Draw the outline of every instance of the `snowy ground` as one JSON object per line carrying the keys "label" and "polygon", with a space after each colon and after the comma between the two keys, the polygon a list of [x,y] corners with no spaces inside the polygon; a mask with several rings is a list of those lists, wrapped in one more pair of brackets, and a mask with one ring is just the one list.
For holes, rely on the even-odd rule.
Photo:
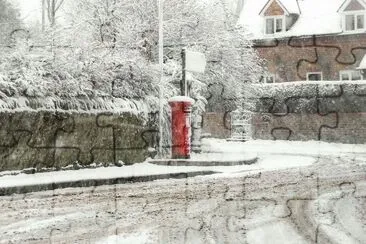
{"label": "snowy ground", "polygon": [[366,156],[366,144],[351,144],[329,143],[318,141],[278,141],[256,140],[244,142],[227,141],[220,139],[203,139],[202,146],[202,150],[205,152],[209,152],[224,153],[228,155],[233,154],[259,154],[262,156],[270,154],[291,155],[322,156],[355,156],[359,157]]}
{"label": "snowy ground", "polygon": [[[348,145],[313,142],[280,142],[257,141],[242,143],[211,139],[204,141],[204,157],[235,157],[256,155],[260,158],[257,164],[248,166],[215,167],[215,171],[221,168],[221,174],[176,180],[162,180],[151,182],[84,188],[65,189],[20,195],[0,197],[0,243],[282,243],[366,243],[366,167],[365,160],[366,148],[362,145]],[[166,170],[166,166],[158,166],[145,163],[124,168],[132,174],[141,174],[143,169],[154,173]],[[98,177],[110,174],[123,174],[112,168],[99,172]],[[197,167],[182,167],[188,170],[196,170]],[[3,180],[0,184],[11,181]]]}
{"label": "snowy ground", "polygon": [[165,174],[172,174],[182,172],[212,171],[226,173],[230,173],[246,171],[260,171],[303,166],[307,166],[315,162],[317,157],[322,156],[366,158],[366,149],[365,145],[338,144],[333,144],[315,141],[311,142],[269,141],[264,141],[260,140],[244,142],[229,142],[225,140],[215,139],[204,139],[202,147],[203,153],[199,154],[193,154],[191,160],[201,160],[205,161],[214,160],[220,161],[251,159],[259,156],[258,162],[252,165],[230,166],[201,167],[193,166],[165,166],[155,165],[147,162],[136,164],[131,166],[88,169],[52,172],[33,174],[27,174],[11,175],[11,172],[6,172],[7,175],[0,177],[0,187],[9,187],[25,185],[30,185],[46,183],[56,183],[80,180],[95,179],[104,179],[122,177],[128,177]]}

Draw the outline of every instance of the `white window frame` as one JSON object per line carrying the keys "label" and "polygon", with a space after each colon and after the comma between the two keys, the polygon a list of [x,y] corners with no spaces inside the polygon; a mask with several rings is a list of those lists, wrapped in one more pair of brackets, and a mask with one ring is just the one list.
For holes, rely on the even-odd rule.
{"label": "white window frame", "polygon": [[[353,32],[357,32],[362,31],[366,29],[365,27],[366,23],[366,11],[364,10],[359,10],[357,11],[347,11],[343,12],[342,22],[343,26],[343,31],[348,33]],[[355,29],[351,30],[347,30],[346,27],[347,25],[346,20],[346,16],[348,16],[349,15],[353,15],[355,25]],[[363,28],[357,28],[358,23],[357,18],[358,15],[363,15],[364,20],[363,23]]]}
{"label": "white window frame", "polygon": [[339,80],[342,81],[342,76],[343,74],[347,74],[348,75],[348,79],[346,80],[351,81],[352,81],[352,73],[358,72],[361,78],[361,80],[363,80],[363,76],[361,71],[357,70],[343,70],[339,71]]}
{"label": "white window frame", "polygon": [[[272,36],[277,34],[278,33],[282,33],[286,31],[286,19],[285,15],[276,15],[272,16],[265,16],[264,19],[264,35],[268,36]],[[267,19],[273,19],[274,23],[274,33],[267,34]],[[276,32],[277,19],[281,19],[282,21],[282,30],[280,32]]]}
{"label": "white window frame", "polygon": [[323,80],[323,73],[321,72],[307,72],[306,75],[306,79],[307,81],[311,81],[313,80],[309,80],[309,75],[314,74],[320,74],[321,76],[320,82],[321,81]]}

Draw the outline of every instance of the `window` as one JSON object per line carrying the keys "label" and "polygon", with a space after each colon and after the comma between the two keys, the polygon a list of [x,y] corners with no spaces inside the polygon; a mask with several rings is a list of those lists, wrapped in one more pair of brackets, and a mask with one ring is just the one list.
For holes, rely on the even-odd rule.
{"label": "window", "polygon": [[277,16],[273,17],[266,17],[265,20],[265,34],[269,35],[277,33],[282,32],[286,29],[284,28],[285,24],[285,20],[284,16]]}
{"label": "window", "polygon": [[266,19],[266,34],[273,34],[274,32],[274,19],[270,18],[272,19]]}
{"label": "window", "polygon": [[340,74],[340,79],[341,81],[350,80],[361,80],[363,79],[360,71],[354,70],[343,70],[339,72]]}
{"label": "window", "polygon": [[347,14],[344,17],[344,21],[345,31],[352,31],[363,30],[365,27],[365,14],[363,13],[357,12],[359,13]]}
{"label": "window", "polygon": [[310,81],[319,81],[323,80],[322,73],[323,72],[308,72],[307,75],[307,80]]}
{"label": "window", "polygon": [[364,29],[364,16],[363,14],[361,15],[356,15],[357,30],[358,29]]}

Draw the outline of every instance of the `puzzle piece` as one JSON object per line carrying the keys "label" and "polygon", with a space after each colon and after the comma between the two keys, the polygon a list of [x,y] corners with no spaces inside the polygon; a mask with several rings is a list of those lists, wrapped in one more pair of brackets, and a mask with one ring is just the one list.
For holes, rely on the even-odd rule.
{"label": "puzzle piece", "polygon": [[[293,48],[313,48],[316,55],[310,58],[308,57],[299,59],[297,63],[297,76],[302,80],[306,80],[306,72],[315,72],[322,71],[327,80],[339,80],[338,70],[341,69],[346,70],[353,69],[358,66],[365,53],[366,46],[363,39],[361,42],[355,42],[352,36],[347,35],[339,36],[317,36],[313,35],[311,38],[291,37],[288,43],[289,46]],[[299,57],[304,55],[294,55]],[[295,43],[292,39],[296,39]],[[297,53],[299,53],[299,49],[297,49]]]}
{"label": "puzzle piece", "polygon": [[[56,135],[56,153],[55,164],[58,166],[63,166],[76,162],[86,165],[95,162],[96,156],[93,154],[93,150],[102,149],[109,149],[113,144],[113,130],[109,128],[98,127],[95,116],[92,116],[84,114],[80,114],[76,115],[73,115],[74,123],[73,128],[67,131],[58,131]],[[103,159],[109,159],[109,162],[113,162],[113,152],[106,150],[105,155],[103,155]]]}
{"label": "puzzle piece", "polygon": [[362,143],[366,140],[363,136],[363,127],[359,125],[365,124],[365,118],[364,114],[365,110],[364,102],[366,102],[362,96],[355,95],[358,85],[350,84],[345,84],[343,85],[331,85],[319,86],[319,92],[322,96],[318,98],[319,113],[324,114],[337,111],[338,119],[337,129],[324,129],[322,132],[322,139],[328,141],[333,141],[337,140],[346,143]]}
{"label": "puzzle piece", "polygon": [[[254,116],[254,137],[257,138],[281,140],[320,140],[322,137],[323,129],[326,125],[331,128],[337,126],[337,114],[329,114],[324,116],[317,114],[293,114],[295,113],[284,116],[277,116],[270,114],[265,114]],[[279,131],[285,132],[280,134]]]}
{"label": "puzzle piece", "polygon": [[221,83],[212,83],[214,84],[209,84],[207,89],[207,93],[205,97],[207,101],[206,110],[206,112],[224,112],[231,111],[235,110],[235,99],[232,98],[234,94],[228,94],[228,92],[225,86]]}
{"label": "puzzle piece", "polygon": [[[316,46],[318,50],[322,49],[327,52],[331,52],[331,53],[335,54],[334,62],[343,65],[354,65],[360,62],[356,61],[362,59],[366,49],[366,44],[365,39],[361,38],[356,41],[353,36],[343,35],[345,36],[337,36],[337,40],[335,37],[325,38],[320,36],[316,37]],[[333,44],[336,43],[337,45]]]}
{"label": "puzzle piece", "polygon": [[[262,59],[269,61],[266,66],[267,66],[269,73],[276,74],[275,80],[279,80],[282,82],[287,82],[297,80],[302,80],[306,79],[300,71],[299,73],[299,68],[295,69],[290,65],[297,64],[297,68],[303,66],[303,62],[309,63],[316,62],[317,58],[316,49],[314,45],[314,37],[305,40],[295,37],[291,37],[289,39],[284,38],[280,40],[275,39],[261,40],[255,41],[254,47]],[[271,42],[276,45],[262,45],[263,42],[267,42]],[[301,59],[297,58],[301,56]]]}
{"label": "puzzle piece", "polygon": [[148,148],[157,148],[157,136],[158,132],[157,128],[153,127],[149,129],[144,125],[142,120],[138,118],[138,116],[131,114],[127,114],[119,116],[105,115],[102,114],[97,117],[97,125],[102,128],[107,128],[112,129],[113,133],[113,143],[111,149],[115,152],[114,157],[114,162],[121,160],[126,163],[129,164],[136,162],[140,162],[144,160],[146,155],[147,157],[149,153]]}
{"label": "puzzle piece", "polygon": [[39,169],[44,167],[51,168],[55,165],[54,155],[55,145],[55,136],[58,131],[65,129],[71,122],[69,116],[56,113],[41,112],[37,113],[33,112],[19,112],[17,113],[4,113],[1,117],[1,139],[4,140],[0,145],[0,156],[2,159],[2,163],[0,167],[3,170],[8,170],[21,169],[33,167]]}
{"label": "puzzle piece", "polygon": [[30,133],[31,137],[28,144],[32,147],[55,147],[55,136],[60,130],[67,131],[74,126],[74,121],[72,117],[68,114],[64,113],[40,112],[24,112],[20,113],[15,113],[11,118],[9,122],[11,131],[27,131]]}
{"label": "puzzle piece", "polygon": [[[315,240],[315,232],[316,228],[311,227],[306,224],[307,217],[305,212],[298,210],[303,210],[302,206],[307,206],[307,204],[317,199],[317,195],[318,183],[316,175],[303,175],[302,173],[291,170],[285,170],[286,177],[276,176],[276,172],[261,173],[259,178],[246,178],[245,192],[247,211],[246,221],[248,230],[247,235],[247,239],[249,243],[256,241],[256,237],[261,236],[261,242],[266,242],[269,240],[276,240],[275,243],[287,243],[294,241],[297,243],[306,243]],[[286,236],[291,236],[291,240],[285,240]],[[288,235],[282,235],[285,231]]]}
{"label": "puzzle piece", "polygon": [[331,211],[333,214],[333,221],[329,223],[321,223],[319,230],[319,235],[318,242],[333,242],[339,239],[350,242],[361,243],[365,242],[366,238],[366,227],[365,216],[366,196],[365,191],[362,196],[360,196],[355,194],[357,188],[355,182],[343,182],[338,185],[339,189],[339,193],[331,191],[332,192],[323,193],[325,200],[330,207]]}
{"label": "puzzle piece", "polygon": [[230,132],[229,119],[229,112],[225,113],[206,113],[203,115],[202,122],[202,135],[208,134],[215,137],[222,138],[227,138],[230,136]]}
{"label": "puzzle piece", "polygon": [[207,90],[206,99],[208,102],[206,107],[206,111],[202,117],[202,135],[209,135],[213,137],[224,138],[230,137],[231,126],[230,121],[230,113],[236,109],[236,99],[232,98],[233,95],[227,94],[227,90],[223,84],[219,83],[215,83],[213,84],[209,84]]}
{"label": "puzzle piece", "polygon": [[97,187],[96,186],[93,190],[92,198],[96,198],[100,199],[99,204],[94,206],[95,216],[95,223],[98,228],[103,230],[110,235],[118,235],[118,227],[117,223],[118,219],[122,218],[121,213],[117,213],[118,209],[118,202],[122,200],[117,194],[117,185],[112,185],[108,187],[101,186]]}
{"label": "puzzle piece", "polygon": [[16,141],[14,137],[13,138],[12,130],[8,127],[10,127],[9,121],[12,119],[10,118],[14,115],[7,113],[1,113],[0,116],[0,148],[6,148],[13,147],[16,143]]}
{"label": "puzzle piece", "polygon": [[4,211],[0,212],[0,215],[2,220],[0,224],[0,228],[1,238],[0,242],[4,243],[7,242],[13,241],[15,239],[14,232],[9,230],[9,226],[14,225],[14,223],[18,223],[22,221],[23,220],[23,216],[19,216],[16,214],[17,210],[17,206],[18,207],[16,203],[18,199],[22,199],[25,197],[22,195],[15,195],[10,196],[2,196],[0,199],[0,206],[2,209],[6,209],[8,211]]}
{"label": "puzzle piece", "polygon": [[[243,243],[246,239],[244,222],[245,224],[245,203],[243,200],[244,196],[243,192],[244,188],[241,180],[229,182],[218,179],[207,184],[202,179],[202,188],[200,187],[201,194],[199,196],[189,190],[186,205],[186,218],[189,225],[185,232],[185,243],[191,243],[194,241],[199,243],[220,242],[224,243],[228,242],[237,243]],[[187,179],[187,183],[192,181],[192,184],[187,184],[187,189],[194,190],[197,186],[201,184],[194,179]]]}
{"label": "puzzle piece", "polygon": [[256,98],[257,102],[256,109],[252,112],[265,113],[270,113],[277,116],[285,116],[290,113],[316,113],[317,109],[317,101],[315,96],[317,89],[317,85],[297,85],[293,87],[290,85],[284,84],[280,86],[273,86],[267,85],[258,89],[263,89],[258,94]]}
{"label": "puzzle piece", "polygon": [[12,147],[6,147],[1,150],[1,158],[2,164],[0,169],[4,170],[9,169],[20,169],[29,168],[30,164],[34,168],[40,169],[45,167],[50,168],[54,166],[54,157],[55,149],[52,145],[49,147],[36,147],[30,146],[30,143],[32,136],[31,132],[27,131],[14,131],[13,134],[16,144]]}

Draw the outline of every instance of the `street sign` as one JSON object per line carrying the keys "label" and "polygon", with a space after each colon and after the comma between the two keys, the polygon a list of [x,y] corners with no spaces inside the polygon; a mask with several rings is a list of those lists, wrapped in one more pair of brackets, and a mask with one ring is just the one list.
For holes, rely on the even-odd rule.
{"label": "street sign", "polygon": [[202,73],[204,73],[206,65],[206,59],[204,54],[199,52],[195,52],[186,50],[185,57],[186,58],[185,63],[185,70],[188,71]]}

